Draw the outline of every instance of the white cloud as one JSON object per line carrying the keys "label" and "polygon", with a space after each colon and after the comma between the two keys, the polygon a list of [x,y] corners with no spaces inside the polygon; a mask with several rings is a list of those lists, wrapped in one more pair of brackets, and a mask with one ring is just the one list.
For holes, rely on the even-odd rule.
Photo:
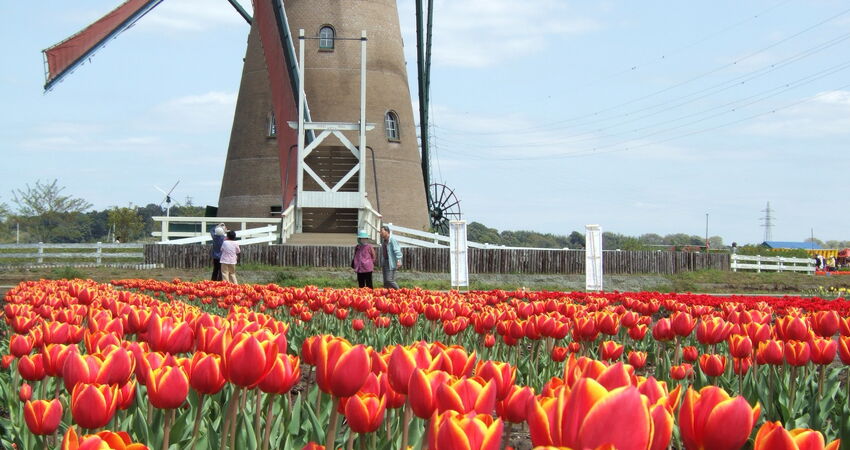
{"label": "white cloud", "polygon": [[[524,0],[519,7],[517,1],[505,0],[435,0],[433,64],[446,66],[467,67],[488,67],[519,56],[539,53],[548,47],[551,40],[564,36],[592,32],[601,28],[600,23],[593,19],[579,16],[565,0]],[[413,1],[407,1],[399,6],[404,37],[410,55],[415,55],[415,9]]]}
{"label": "white cloud", "polygon": [[198,132],[213,130],[229,129],[232,124],[237,95],[235,92],[212,91],[203,94],[180,97],[170,100],[155,107],[153,111],[154,115],[150,120],[154,127],[159,128],[173,129],[175,128],[192,130]]}
{"label": "white cloud", "polygon": [[750,134],[777,137],[806,138],[812,138],[845,135],[850,134],[850,91],[844,90],[822,92],[812,97],[805,102],[781,111],[757,121],[750,125],[743,127],[743,132]]}

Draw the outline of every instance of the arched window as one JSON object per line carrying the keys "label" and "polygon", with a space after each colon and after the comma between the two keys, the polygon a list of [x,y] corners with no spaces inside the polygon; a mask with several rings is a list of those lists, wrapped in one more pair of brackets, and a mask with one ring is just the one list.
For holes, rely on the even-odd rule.
{"label": "arched window", "polygon": [[397,114],[393,111],[386,112],[385,121],[386,135],[388,140],[393,141],[400,141],[399,122]]}
{"label": "arched window", "polygon": [[334,29],[330,26],[327,25],[320,28],[319,33],[319,49],[326,50],[334,50],[334,41],[335,33]]}

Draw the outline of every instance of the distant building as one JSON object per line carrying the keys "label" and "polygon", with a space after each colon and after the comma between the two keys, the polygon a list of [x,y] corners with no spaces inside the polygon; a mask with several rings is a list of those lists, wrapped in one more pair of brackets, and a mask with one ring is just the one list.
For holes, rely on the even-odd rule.
{"label": "distant building", "polygon": [[770,249],[791,249],[814,250],[819,250],[823,248],[816,243],[812,242],[804,242],[782,241],[764,241],[761,245]]}

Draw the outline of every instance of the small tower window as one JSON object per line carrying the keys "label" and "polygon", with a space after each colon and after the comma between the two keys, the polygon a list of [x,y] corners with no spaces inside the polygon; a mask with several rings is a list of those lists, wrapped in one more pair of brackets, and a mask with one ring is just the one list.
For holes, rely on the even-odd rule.
{"label": "small tower window", "polygon": [[271,138],[276,137],[277,132],[276,127],[275,115],[274,112],[270,112],[267,117],[267,126],[266,130],[267,134],[267,137]]}
{"label": "small tower window", "polygon": [[335,30],[330,26],[325,25],[319,31],[319,49],[324,50],[333,50],[334,46]]}
{"label": "small tower window", "polygon": [[397,114],[392,111],[386,113],[385,121],[386,135],[388,140],[393,141],[400,141],[399,122]]}

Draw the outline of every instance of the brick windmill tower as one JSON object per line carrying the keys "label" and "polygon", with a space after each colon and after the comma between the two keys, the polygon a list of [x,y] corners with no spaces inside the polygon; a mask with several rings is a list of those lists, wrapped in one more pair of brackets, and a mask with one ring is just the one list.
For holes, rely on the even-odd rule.
{"label": "brick windmill tower", "polygon": [[[364,217],[378,211],[384,221],[420,230],[429,228],[429,207],[427,137],[422,137],[424,157],[420,159],[396,0],[253,0],[253,17],[235,0],[228,0],[251,26],[219,202],[219,217],[267,217],[295,211],[297,232],[352,233],[364,225]],[[105,44],[147,14],[164,0],[128,0],[77,34],[44,51],[47,68],[45,90],[49,90]],[[417,21],[418,61],[423,59],[422,20]],[[424,110],[420,107],[420,122],[427,124],[427,95]],[[423,93],[423,71],[418,72],[420,98]],[[422,19],[422,3],[418,0],[417,19]],[[433,0],[428,0],[429,19]]]}
{"label": "brick windmill tower", "polygon": [[[274,16],[263,11],[261,2],[256,2],[219,201],[219,215],[231,217],[265,217],[279,213],[293,203],[299,210],[299,232],[353,233],[361,225],[365,206],[378,211],[386,222],[418,229],[427,229],[429,224],[427,202],[398,16],[396,0],[287,0],[282,11],[275,12],[289,27],[278,27],[285,41],[294,44],[282,49],[283,59],[270,54],[262,20]],[[307,105],[307,121],[315,123],[359,123],[361,108],[361,32],[367,35],[365,105],[365,121],[375,127],[365,133],[367,150],[359,156],[336,136],[329,137],[303,158],[303,168],[298,165],[297,131],[289,125],[297,122],[297,71],[290,70],[300,57],[299,30],[304,30],[304,87]],[[359,151],[359,132],[350,129],[339,132]],[[318,135],[320,130],[308,130],[307,140]],[[363,171],[353,170],[361,162],[365,167]],[[288,65],[284,68],[273,67],[282,61]]]}

